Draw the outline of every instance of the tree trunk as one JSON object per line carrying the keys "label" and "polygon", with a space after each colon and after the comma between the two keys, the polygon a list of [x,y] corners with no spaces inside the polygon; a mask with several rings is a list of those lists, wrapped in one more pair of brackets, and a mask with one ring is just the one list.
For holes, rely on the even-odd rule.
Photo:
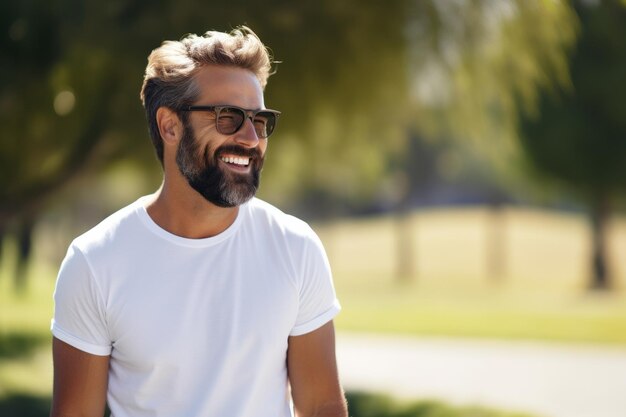
{"label": "tree trunk", "polygon": [[17,264],[15,274],[15,287],[17,292],[21,293],[25,291],[28,266],[32,249],[32,239],[34,227],[34,220],[30,219],[25,219],[19,226],[17,233]]}
{"label": "tree trunk", "polygon": [[496,286],[501,286],[504,282],[506,274],[507,254],[506,245],[507,241],[506,236],[506,215],[502,201],[492,201],[488,208],[487,221],[486,246],[486,271],[489,284]]}
{"label": "tree trunk", "polygon": [[410,210],[406,209],[397,213],[395,221],[397,230],[396,257],[396,276],[398,281],[402,283],[412,282],[415,277],[415,253],[414,242],[415,238],[414,234],[412,218]]}
{"label": "tree trunk", "polygon": [[590,221],[592,237],[592,249],[590,289],[597,290],[610,290],[612,286],[608,257],[607,238],[607,233],[610,210],[608,198],[605,193],[600,193],[591,201]]}
{"label": "tree trunk", "polygon": [[414,260],[415,254],[414,234],[412,225],[411,204],[412,189],[409,176],[406,172],[398,174],[395,183],[395,194],[394,198],[395,202],[394,218],[395,234],[396,239],[395,244],[395,277],[397,282],[402,283],[407,283],[412,282],[415,276]]}
{"label": "tree trunk", "polygon": [[0,267],[2,266],[4,251],[4,242],[6,234],[6,229],[3,223],[1,221],[0,224]]}
{"label": "tree trunk", "polygon": [[396,208],[395,212],[397,236],[396,261],[396,277],[398,281],[407,283],[414,280],[417,273],[416,259],[417,253],[416,234],[414,229],[413,220],[411,213],[414,207],[414,197],[427,189],[437,176],[437,163],[438,157],[437,150],[423,139],[417,131],[410,128],[407,131],[407,148],[403,154],[399,156],[398,164],[401,169],[396,182]]}

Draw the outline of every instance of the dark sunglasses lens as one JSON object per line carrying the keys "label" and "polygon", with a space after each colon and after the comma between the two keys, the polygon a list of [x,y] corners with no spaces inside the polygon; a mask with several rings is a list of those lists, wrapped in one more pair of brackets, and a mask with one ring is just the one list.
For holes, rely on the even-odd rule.
{"label": "dark sunglasses lens", "polygon": [[275,113],[262,111],[255,116],[254,120],[254,124],[256,133],[259,138],[266,138],[271,135],[275,127],[276,123],[276,117]]}
{"label": "dark sunglasses lens", "polygon": [[223,134],[229,135],[235,133],[242,125],[245,119],[245,115],[243,111],[239,109],[235,108],[225,107],[220,110],[218,114],[217,121],[217,131]]}

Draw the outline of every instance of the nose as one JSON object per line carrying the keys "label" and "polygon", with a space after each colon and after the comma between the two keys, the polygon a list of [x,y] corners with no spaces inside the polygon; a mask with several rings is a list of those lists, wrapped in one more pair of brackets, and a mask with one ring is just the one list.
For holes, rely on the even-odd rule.
{"label": "nose", "polygon": [[240,129],[235,136],[235,142],[243,146],[250,148],[254,148],[258,146],[259,142],[259,138],[256,133],[252,120],[248,117],[245,118],[244,125]]}

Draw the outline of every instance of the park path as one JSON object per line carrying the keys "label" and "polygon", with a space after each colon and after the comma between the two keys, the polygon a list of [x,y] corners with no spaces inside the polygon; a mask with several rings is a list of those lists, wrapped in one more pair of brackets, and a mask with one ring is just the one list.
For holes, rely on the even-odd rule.
{"label": "park path", "polygon": [[428,399],[440,399],[453,404],[462,405],[477,404],[514,411],[524,411],[542,417],[626,417],[626,349],[618,347],[603,347],[531,342],[426,338],[348,333],[342,332],[337,335],[337,357],[343,384],[346,390],[361,390],[386,393],[399,398]]}

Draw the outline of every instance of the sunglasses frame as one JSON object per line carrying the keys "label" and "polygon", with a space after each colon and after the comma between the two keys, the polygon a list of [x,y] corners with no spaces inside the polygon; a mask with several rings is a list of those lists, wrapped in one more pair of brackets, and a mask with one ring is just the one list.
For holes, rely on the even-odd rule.
{"label": "sunglasses frame", "polygon": [[[274,132],[277,121],[282,112],[270,109],[261,109],[257,110],[247,109],[232,105],[217,105],[213,106],[199,105],[190,105],[182,108],[181,110],[186,112],[193,111],[205,111],[214,112],[216,116],[216,128],[219,133],[225,135],[232,135],[239,131],[245,123],[246,118],[250,119],[254,126],[254,118],[260,113],[269,113],[273,114],[275,118],[274,123],[274,127],[268,135],[264,136],[259,135],[255,127],[255,132],[260,139],[267,139]],[[240,125],[231,133],[224,133],[219,130],[219,125],[217,122],[218,118],[219,120],[220,112],[225,109],[234,109],[242,112],[244,116]]]}

